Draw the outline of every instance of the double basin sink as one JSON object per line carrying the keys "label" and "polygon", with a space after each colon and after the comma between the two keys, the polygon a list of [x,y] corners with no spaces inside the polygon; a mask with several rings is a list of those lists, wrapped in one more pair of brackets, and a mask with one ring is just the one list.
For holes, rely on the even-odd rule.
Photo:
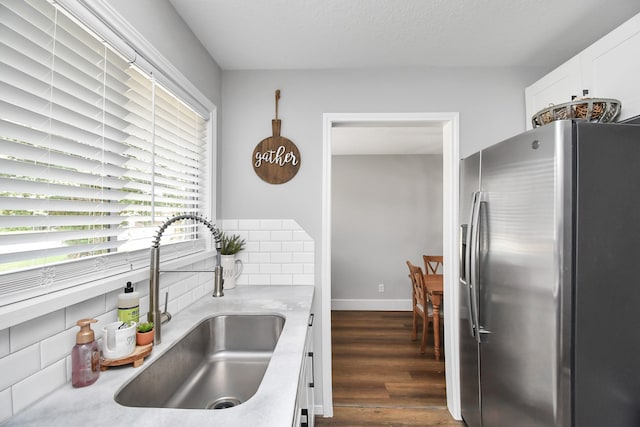
{"label": "double basin sink", "polygon": [[121,405],[133,407],[198,409],[224,409],[242,404],[254,395],[259,387],[285,323],[284,317],[273,314],[235,314],[231,315],[217,315],[203,320],[127,383],[116,393],[115,400]]}

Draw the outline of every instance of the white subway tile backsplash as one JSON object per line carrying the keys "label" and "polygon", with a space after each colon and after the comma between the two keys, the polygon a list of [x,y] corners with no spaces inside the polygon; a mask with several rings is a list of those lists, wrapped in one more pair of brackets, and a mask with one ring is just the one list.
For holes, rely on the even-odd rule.
{"label": "white subway tile backsplash", "polygon": [[182,295],[176,299],[176,304],[177,308],[171,313],[175,314],[187,307],[193,302],[193,298],[190,292]]}
{"label": "white subway tile backsplash", "polygon": [[278,241],[261,241],[260,244],[260,249],[259,247],[260,252],[268,252],[273,253],[282,252],[282,242]]}
{"label": "white subway tile backsplash", "polygon": [[305,247],[304,249],[305,242],[299,241],[286,241],[282,243],[282,250],[285,252],[299,252],[304,251]]}
{"label": "white subway tile backsplash", "polygon": [[306,284],[313,281],[314,269],[305,266],[309,265],[313,266],[315,255],[315,244],[308,234],[293,220],[289,219],[281,220],[261,220],[257,222],[250,220],[237,220],[237,229],[232,229],[233,221],[223,220],[226,232],[246,236],[247,244],[244,250],[237,257],[243,261],[244,265],[243,272],[237,280],[237,285],[290,284],[297,284],[296,277],[301,277]]}
{"label": "white subway tile backsplash", "polygon": [[[245,220],[240,219],[242,220],[238,220],[238,229],[241,230],[260,230],[261,228],[261,221],[259,220],[251,220],[243,219]],[[228,232],[232,232],[234,231],[230,231]]]}
{"label": "white subway tile backsplash", "polygon": [[0,360],[0,371],[3,375],[0,375],[0,391],[16,383],[25,379],[39,371],[41,366],[40,357],[40,344],[34,344],[29,347],[13,353],[1,359]]}
{"label": "white subway tile backsplash", "polygon": [[269,241],[271,238],[271,231],[257,230],[255,231],[250,231],[249,234],[249,239],[253,241]]}
{"label": "white subway tile backsplash", "polygon": [[105,312],[106,308],[106,299],[105,294],[97,297],[75,304],[66,308],[65,328],[69,328],[77,324],[78,320],[86,318],[93,318]]}
{"label": "white subway tile backsplash", "polygon": [[312,240],[311,238],[305,231],[301,230],[294,230],[293,232],[293,236],[294,240],[306,241],[310,241]]}
{"label": "white subway tile backsplash", "polygon": [[265,274],[279,274],[283,271],[280,264],[269,263],[271,264],[261,264],[260,267],[260,273]]}
{"label": "white subway tile backsplash", "polygon": [[293,274],[301,274],[305,273],[304,269],[304,265],[298,264],[283,264],[282,267],[282,273]]}
{"label": "white subway tile backsplash", "polygon": [[191,294],[192,301],[195,302],[199,300],[199,299],[211,294],[204,285],[199,285],[199,286],[193,289],[190,294]]}
{"label": "white subway tile backsplash", "polygon": [[[196,275],[194,273],[186,274],[178,273],[177,275],[181,276],[178,281],[175,282],[170,285],[168,290],[169,294],[170,301],[174,295],[176,296],[184,294],[187,290],[189,286],[188,285],[193,283],[196,279]],[[160,302],[163,304],[167,293],[160,295]]]}
{"label": "white subway tile backsplash", "polygon": [[[177,299],[171,299],[171,297],[167,306],[167,310],[169,313],[173,313],[175,314],[178,310],[178,304]],[[161,306],[160,304],[161,310],[162,311],[164,311],[165,304],[164,303],[164,299],[160,300]]]}
{"label": "white subway tile backsplash", "polygon": [[293,232],[290,230],[284,230],[280,231],[272,231],[271,233],[271,237],[273,240],[282,241],[289,241],[293,240]]}
{"label": "white subway tile backsplash", "polygon": [[117,298],[119,294],[123,292],[123,289],[119,289],[110,292],[104,295],[105,299],[105,311],[111,311],[109,310],[117,309]]}
{"label": "white subway tile backsplash", "polygon": [[149,303],[149,299],[148,295],[147,295],[140,297],[139,308],[139,319],[142,321],[146,321],[148,311]]}
{"label": "white subway tile backsplash", "polygon": [[271,276],[267,274],[255,274],[250,276],[249,277],[249,285],[270,285],[271,283]]}
{"label": "white subway tile backsplash", "polygon": [[267,220],[260,220],[260,228],[264,230],[278,230],[282,229],[282,220],[276,220],[271,219]]}
{"label": "white subway tile backsplash", "polygon": [[276,263],[283,264],[287,264],[292,263],[293,259],[293,254],[290,252],[279,252],[277,253],[272,253],[271,256],[271,262]]}
{"label": "white subway tile backsplash", "polygon": [[9,328],[2,330],[0,330],[0,358],[4,357],[10,353],[10,349]]}
{"label": "white subway tile backsplash", "polygon": [[252,263],[260,264],[269,263],[271,262],[271,258],[270,253],[264,252],[255,252],[249,254],[249,262]]}
{"label": "white subway tile backsplash", "polygon": [[226,219],[227,220],[223,220],[221,226],[221,230],[224,231],[229,229],[231,230],[235,230],[239,228],[238,225],[239,221],[238,220],[234,220]]}
{"label": "white subway tile backsplash", "polygon": [[69,354],[76,342],[76,335],[79,328],[72,328],[52,336],[41,341],[40,345],[41,357],[41,364],[43,368],[65,358]]}
{"label": "white subway tile backsplash", "polygon": [[12,415],[12,405],[11,390],[12,389],[8,388],[0,391],[0,423],[9,419]]}
{"label": "white subway tile backsplash", "polygon": [[261,264],[257,263],[254,263],[244,262],[243,268],[243,272],[242,273],[238,279],[240,279],[247,276],[248,275],[255,274],[259,273],[260,267]]}
{"label": "white subway tile backsplash", "polygon": [[282,229],[285,230],[298,230],[301,228],[300,227],[295,220],[289,219],[285,219],[283,220],[282,221]]}
{"label": "white subway tile backsplash", "polygon": [[293,275],[289,274],[271,274],[271,284],[284,285],[292,285],[293,283]]}
{"label": "white subway tile backsplash", "polygon": [[11,351],[15,352],[19,350],[65,330],[65,317],[64,310],[59,310],[15,326],[10,329],[10,339]]}
{"label": "white subway tile backsplash", "polygon": [[314,255],[313,253],[305,252],[301,252],[297,253],[293,253],[293,262],[296,263],[313,263],[314,259]]}
{"label": "white subway tile backsplash", "polygon": [[70,354],[65,358],[66,382],[71,382],[72,380],[72,358]]}
{"label": "white subway tile backsplash", "polygon": [[66,365],[64,360],[60,360],[59,362],[44,369],[16,384],[12,387],[13,407],[14,414],[19,412],[48,394],[66,383]]}
{"label": "white subway tile backsplash", "polygon": [[247,243],[244,250],[238,254],[236,255],[239,257],[245,256],[248,253],[254,252],[258,252],[260,249],[260,241],[247,241]]}

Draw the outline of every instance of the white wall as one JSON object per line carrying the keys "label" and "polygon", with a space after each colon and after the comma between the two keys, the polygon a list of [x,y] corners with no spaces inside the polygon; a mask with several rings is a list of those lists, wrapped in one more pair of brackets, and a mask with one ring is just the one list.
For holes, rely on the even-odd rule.
{"label": "white wall", "polygon": [[[322,139],[322,114],[346,112],[460,112],[461,155],[465,156],[483,147],[523,131],[525,127],[524,102],[524,87],[539,75],[538,70],[477,68],[473,69],[420,69],[285,71],[222,71],[223,97],[221,177],[223,186],[220,200],[223,218],[293,218],[316,240],[321,240]],[[271,136],[271,121],[275,115],[274,92],[280,88],[279,116],[282,120],[282,135],[292,140],[300,150],[302,159],[300,170],[291,181],[280,185],[269,185],[258,178],[252,168],[251,156],[254,148],[262,139]]]}
{"label": "white wall", "polygon": [[[422,266],[422,254],[442,254],[443,246],[442,196],[443,184],[443,155],[401,155],[385,156],[361,155],[357,156],[333,156],[332,163],[332,294],[332,309],[351,309],[411,309],[411,289],[406,261]],[[384,284],[384,293],[378,292],[378,284]]]}
{"label": "white wall", "polygon": [[109,0],[109,5],[129,23],[188,79],[208,98],[215,104],[220,106],[221,92],[221,69],[180,17],[168,0]]}

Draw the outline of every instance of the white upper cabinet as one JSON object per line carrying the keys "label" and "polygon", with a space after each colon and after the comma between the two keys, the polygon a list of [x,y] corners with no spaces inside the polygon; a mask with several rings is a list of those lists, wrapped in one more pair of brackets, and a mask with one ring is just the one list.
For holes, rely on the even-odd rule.
{"label": "white upper cabinet", "polygon": [[580,62],[578,58],[574,57],[539,80],[535,83],[525,89],[527,124],[527,129],[532,128],[532,124],[531,119],[534,114],[541,110],[550,106],[565,103],[571,100],[572,95],[582,95],[582,85],[580,75]]}
{"label": "white upper cabinet", "polygon": [[617,121],[623,120],[640,114],[640,14],[638,14],[556,69],[525,89],[527,130],[532,127],[531,118],[534,114],[552,104],[558,104],[571,101],[571,95],[582,96],[582,91],[586,89],[591,97],[620,99],[623,107]]}
{"label": "white upper cabinet", "polygon": [[616,120],[622,120],[640,114],[640,13],[595,43],[584,51],[580,56],[582,71],[583,85],[589,89],[589,95],[595,97],[615,98],[622,101],[622,111]]}

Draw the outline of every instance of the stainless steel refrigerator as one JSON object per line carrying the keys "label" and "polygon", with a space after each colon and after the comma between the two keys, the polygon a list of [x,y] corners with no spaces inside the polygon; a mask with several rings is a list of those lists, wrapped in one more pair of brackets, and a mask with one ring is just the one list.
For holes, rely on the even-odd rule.
{"label": "stainless steel refrigerator", "polygon": [[460,211],[460,359],[462,416],[469,427],[547,426],[551,427],[640,426],[640,125],[557,121],[501,142],[464,159],[461,164]]}

